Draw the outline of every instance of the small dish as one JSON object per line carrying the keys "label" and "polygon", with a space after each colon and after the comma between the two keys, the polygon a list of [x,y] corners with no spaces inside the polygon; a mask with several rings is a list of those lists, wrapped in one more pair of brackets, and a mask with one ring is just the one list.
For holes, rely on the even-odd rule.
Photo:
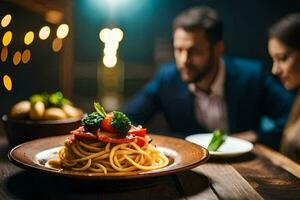
{"label": "small dish", "polygon": [[[209,151],[210,155],[214,157],[233,157],[238,156],[251,151],[253,148],[253,144],[245,140],[233,137],[227,136],[225,142],[221,145],[217,151]],[[185,138],[186,140],[207,148],[210,141],[211,141],[213,134],[211,133],[206,133],[202,134],[196,134],[188,136]]]}

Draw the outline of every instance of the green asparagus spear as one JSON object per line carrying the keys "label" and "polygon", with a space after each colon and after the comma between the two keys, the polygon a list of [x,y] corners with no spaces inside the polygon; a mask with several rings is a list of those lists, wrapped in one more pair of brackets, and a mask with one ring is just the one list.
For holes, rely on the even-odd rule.
{"label": "green asparagus spear", "polygon": [[225,140],[225,135],[226,135],[224,131],[222,130],[216,130],[213,132],[213,136],[207,148],[210,151],[217,151],[218,148],[222,145]]}

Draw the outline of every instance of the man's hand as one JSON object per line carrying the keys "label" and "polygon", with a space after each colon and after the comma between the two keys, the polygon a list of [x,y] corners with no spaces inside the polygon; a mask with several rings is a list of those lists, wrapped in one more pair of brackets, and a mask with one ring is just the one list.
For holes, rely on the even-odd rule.
{"label": "man's hand", "polygon": [[256,132],[254,131],[245,131],[243,132],[242,132],[230,134],[230,136],[240,138],[248,141],[253,143],[257,141],[258,138]]}

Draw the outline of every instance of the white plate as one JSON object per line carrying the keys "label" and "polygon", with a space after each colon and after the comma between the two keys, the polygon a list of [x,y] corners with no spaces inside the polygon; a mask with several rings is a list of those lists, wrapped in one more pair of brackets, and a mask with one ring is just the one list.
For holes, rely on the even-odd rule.
{"label": "white plate", "polygon": [[[227,136],[226,140],[225,141],[220,147],[217,151],[209,151],[210,155],[216,157],[232,157],[240,155],[248,152],[252,150],[253,148],[253,144],[245,140],[236,138],[234,137]],[[211,133],[206,133],[204,134],[196,134],[188,136],[185,139],[189,141],[204,147],[207,148],[210,141],[211,141],[213,134]]]}

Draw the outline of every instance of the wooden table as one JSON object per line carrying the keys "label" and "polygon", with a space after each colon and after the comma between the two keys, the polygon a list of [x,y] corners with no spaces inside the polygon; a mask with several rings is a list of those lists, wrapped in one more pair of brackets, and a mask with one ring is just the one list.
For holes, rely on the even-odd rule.
{"label": "wooden table", "polygon": [[278,153],[260,144],[256,144],[252,152],[237,158],[224,160],[218,160],[210,159],[209,162],[192,170],[177,174],[142,180],[121,181],[115,182],[107,181],[103,182],[95,181],[87,181],[63,178],[30,172],[19,168],[10,163],[7,157],[8,147],[5,136],[0,136],[0,199],[41,199],[45,200],[70,199],[132,199],[140,200],[145,199],[217,199],[291,199],[300,199],[300,166]]}

